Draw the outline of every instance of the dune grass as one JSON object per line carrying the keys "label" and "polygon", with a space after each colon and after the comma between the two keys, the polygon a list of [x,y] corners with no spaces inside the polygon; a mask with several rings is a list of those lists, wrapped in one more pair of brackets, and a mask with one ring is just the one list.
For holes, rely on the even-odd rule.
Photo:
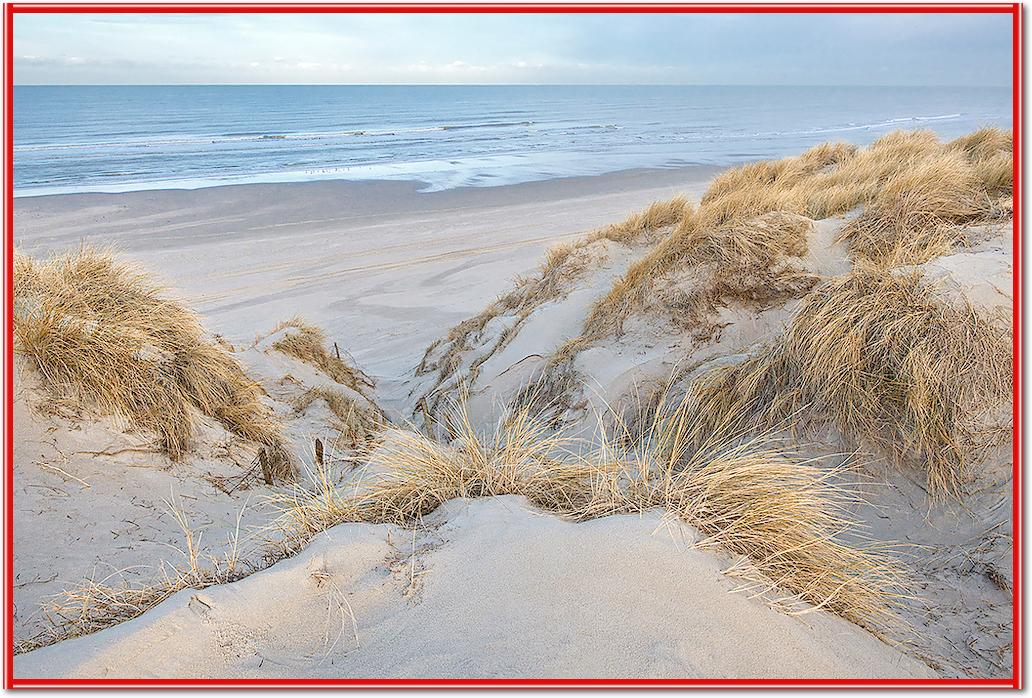
{"label": "dune grass", "polygon": [[298,414],[304,413],[317,399],[323,401],[335,418],[334,426],[339,433],[340,437],[355,445],[365,442],[378,432],[386,422],[385,416],[375,406],[363,407],[341,390],[323,386],[318,386],[307,390],[293,401],[293,407]]}
{"label": "dune grass", "polygon": [[988,194],[980,187],[975,170],[961,153],[946,152],[916,163],[892,175],[858,218],[846,224],[840,236],[849,242],[852,257],[887,266],[919,264],[946,253],[965,239],[964,224],[983,218],[988,207]]}
{"label": "dune grass", "polygon": [[279,324],[272,333],[287,329],[287,333],[272,344],[273,349],[317,368],[337,382],[359,392],[365,387],[373,387],[374,383],[366,376],[348,364],[338,354],[329,352],[325,335],[321,329],[308,323],[299,316]]}
{"label": "dune grass", "polygon": [[680,223],[686,217],[691,215],[692,207],[686,196],[679,195],[667,200],[655,201],[642,211],[633,214],[623,221],[605,226],[591,233],[587,238],[588,242],[604,239],[624,244],[630,244],[649,234]]}
{"label": "dune grass", "polygon": [[[439,378],[431,393],[436,393],[461,368],[463,356],[475,347],[488,323],[503,314],[517,312],[517,325],[475,364],[467,380],[475,380],[477,367],[515,334],[521,321],[536,305],[559,296],[562,286],[553,280],[579,276],[584,269],[566,275],[567,262],[582,247],[604,239],[630,245],[645,238],[652,247],[591,308],[579,335],[552,356],[549,363],[558,366],[601,339],[622,332],[626,318],[649,307],[676,307],[675,319],[704,328],[706,315],[722,304],[738,303],[760,307],[803,296],[817,280],[791,261],[806,254],[806,238],[813,221],[860,210],[859,215],[844,226],[841,234],[854,261],[890,267],[923,263],[968,241],[964,226],[1009,216],[1013,165],[1011,132],[988,127],[949,142],[941,142],[932,131],[891,132],[864,149],[845,143],[823,143],[796,157],[753,163],[724,172],[716,178],[695,208],[683,196],[659,202],[621,222],[596,230],[584,240],[549,251],[538,279],[518,281],[517,288],[476,316],[454,327],[447,337],[429,347],[418,372],[438,371]],[[656,283],[672,273],[699,267],[709,280],[678,299],[656,298]]]}
{"label": "dune grass", "polygon": [[656,201],[623,221],[600,228],[575,243],[563,243],[549,248],[535,275],[515,278],[513,289],[496,300],[478,314],[451,328],[447,335],[431,344],[426,350],[417,370],[419,375],[437,371],[436,384],[423,397],[434,410],[449,397],[444,389],[459,370],[467,353],[481,340],[484,330],[491,321],[506,315],[514,316],[513,324],[504,332],[479,356],[473,359],[466,372],[465,381],[470,384],[476,380],[480,366],[498,351],[505,347],[536,308],[562,296],[571,283],[582,277],[590,267],[605,258],[605,252],[596,243],[607,241],[628,245],[638,243],[652,234],[678,224],[692,212],[687,197],[677,196],[669,200]]}
{"label": "dune grass", "polygon": [[659,404],[649,426],[633,434],[617,426],[615,433],[601,430],[593,443],[564,436],[524,409],[508,415],[489,436],[478,432],[461,404],[452,416],[453,438],[447,443],[391,426],[357,453],[350,448],[328,451],[323,462],[314,465],[307,482],[297,481],[271,494],[268,501],[281,513],[264,535],[269,536],[263,561],[244,566],[238,559],[239,530],[232,538],[226,555],[202,565],[195,535],[184,512],[169,504],[185,534],[184,567],[162,565],[160,576],[148,582],[128,583],[117,573],[106,579],[90,580],[59,595],[45,607],[53,627],[15,647],[19,653],[107,628],[138,616],[182,590],[230,582],[300,551],[318,533],[345,522],[382,523],[410,527],[451,499],[508,495],[524,496],[543,511],[575,521],[662,508],[700,531],[699,547],[719,549],[737,558],[726,572],[746,582],[739,588],[797,615],[824,608],[876,633],[895,632],[905,627],[895,614],[896,603],[905,596],[906,573],[888,547],[865,544],[849,511],[862,500],[842,468],[796,459],[767,435],[747,436],[722,428],[700,443],[693,440],[698,416],[692,403],[683,401],[671,406]]}
{"label": "dune grass", "polygon": [[945,298],[923,282],[918,272],[862,266],[851,273],[825,282],[803,301],[782,338],[740,364],[714,369],[694,382],[698,412],[714,421],[733,415],[758,418],[768,428],[801,415],[825,415],[849,438],[900,463],[920,464],[927,471],[928,490],[936,497],[959,494],[967,469],[983,448],[1006,431],[986,422],[986,416],[1005,405],[1012,391],[1012,330],[1007,317],[978,310],[961,301]]}
{"label": "dune grass", "polygon": [[[685,214],[675,229],[629,270],[597,304],[586,321],[583,333],[586,343],[619,330],[620,320],[641,307],[657,280],[670,272],[697,263],[692,256],[704,240],[752,237],[748,229],[763,216],[777,212],[819,220],[866,207],[858,219],[846,225],[841,236],[848,241],[853,259],[893,266],[920,263],[944,253],[964,240],[963,225],[999,217],[1012,185],[1012,161],[1010,133],[996,129],[985,129],[945,144],[929,131],[895,132],[881,138],[867,148],[832,143],[820,144],[798,157],[754,163],[723,173],[714,180],[696,209]],[[782,248],[782,255],[792,256],[791,248]]]}
{"label": "dune grass", "polygon": [[314,488],[297,485],[278,494],[273,501],[281,509],[278,544],[287,555],[302,548],[316,534],[342,522],[388,523],[411,526],[452,498],[522,495],[545,511],[577,521],[662,507],[704,533],[702,543],[749,559],[734,566],[758,594],[800,613],[819,606],[875,631],[891,626],[904,575],[893,558],[883,550],[845,540],[858,533],[847,512],[858,500],[856,491],[844,485],[841,470],[793,459],[765,436],[744,437],[724,431],[700,444],[691,442],[696,416],[688,402],[659,410],[652,426],[633,439],[601,435],[593,445],[563,436],[525,409],[506,416],[491,435],[478,434],[461,405],[452,419],[454,438],[447,444],[410,431],[391,428],[361,456],[345,461],[346,471],[362,463],[366,474],[348,480],[325,473]]}
{"label": "dune grass", "polygon": [[174,461],[182,458],[189,449],[198,413],[218,419],[229,431],[272,450],[281,473],[290,469],[278,423],[261,400],[263,392],[226,349],[210,340],[196,315],[154,283],[144,270],[118,259],[108,251],[85,247],[43,262],[15,253],[15,351],[41,375],[43,387],[55,396],[72,397],[88,409],[127,420],[132,427],[157,433],[160,446]]}

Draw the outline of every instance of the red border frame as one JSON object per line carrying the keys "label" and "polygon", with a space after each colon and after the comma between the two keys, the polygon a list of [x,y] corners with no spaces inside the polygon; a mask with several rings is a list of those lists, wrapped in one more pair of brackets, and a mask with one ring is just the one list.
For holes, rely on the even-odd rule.
{"label": "red border frame", "polygon": [[[4,22],[5,168],[4,305],[4,430],[4,568],[4,688],[199,687],[275,688],[290,687],[472,688],[493,687],[576,687],[587,688],[644,687],[897,688],[1022,688],[1023,599],[1022,556],[1022,320],[1022,123],[1023,33],[1021,4],[856,3],[852,4],[710,4],[532,3],[505,4],[403,3],[371,4],[211,4],[189,3],[146,5],[125,3],[58,5],[5,3]],[[1014,179],[1013,220],[1013,371],[1013,609],[1012,678],[1001,679],[325,679],[16,679],[13,675],[13,219],[13,20],[15,14],[72,13],[126,13],[145,13],[555,13],[885,13],[938,14],[943,13],[1008,14],[1012,16],[1012,64]]]}

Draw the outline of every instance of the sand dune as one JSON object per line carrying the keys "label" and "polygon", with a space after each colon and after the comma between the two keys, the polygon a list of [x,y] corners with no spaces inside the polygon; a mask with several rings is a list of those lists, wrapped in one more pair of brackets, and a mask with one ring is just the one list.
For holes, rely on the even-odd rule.
{"label": "sand dune", "polygon": [[[707,186],[705,170],[637,174],[415,196],[404,184],[320,184],[18,199],[15,229],[20,251],[37,257],[64,251],[83,236],[157,271],[218,336],[196,334],[153,368],[176,381],[201,359],[241,367],[283,436],[273,441],[195,398],[193,435],[182,453],[153,437],[149,424],[77,400],[72,379],[54,382],[47,353],[26,352],[16,374],[16,623],[18,676],[370,677],[382,676],[896,677],[1007,677],[1011,667],[1010,315],[1012,300],[1009,134],[988,129],[946,144],[923,132],[891,134],[867,149],[825,144],[795,158],[728,171]],[[256,463],[281,445],[292,465],[268,485]],[[79,588],[79,607],[60,594],[86,576],[106,583]],[[126,352],[124,361],[152,361],[150,344]],[[58,592],[50,617],[35,610]],[[43,528],[59,545],[40,550]]]}
{"label": "sand dune", "polygon": [[795,617],[778,614],[761,601],[732,593],[736,583],[720,573],[728,561],[691,548],[696,532],[655,512],[572,524],[539,513],[516,497],[448,502],[415,532],[387,526],[345,524],[324,532],[299,555],[232,585],[182,592],[152,612],[117,627],[18,657],[16,675],[121,677],[129,666],[134,676],[257,677],[741,677],[932,677],[934,671],[845,621],[821,612]]}

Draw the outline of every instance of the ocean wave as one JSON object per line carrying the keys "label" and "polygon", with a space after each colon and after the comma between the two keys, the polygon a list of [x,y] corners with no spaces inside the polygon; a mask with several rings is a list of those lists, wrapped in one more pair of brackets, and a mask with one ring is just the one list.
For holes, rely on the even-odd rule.
{"label": "ocean wave", "polygon": [[239,103],[237,91],[197,91],[195,100],[175,111],[150,101],[150,92],[107,97],[99,91],[92,108],[85,110],[81,94],[54,89],[45,103],[33,104],[23,96],[15,113],[15,193],[50,186],[75,189],[147,188],[157,186],[212,186],[229,181],[297,181],[314,178],[407,178],[434,182],[438,188],[463,183],[575,175],[601,166],[619,168],[656,167],[686,161],[724,166],[750,159],[786,157],[824,140],[842,140],[865,145],[892,129],[931,129],[947,140],[985,124],[1010,124],[1009,91],[965,93],[951,89],[923,92],[861,90],[843,97],[820,90],[792,92],[793,99],[771,102],[769,90],[723,92],[706,90],[662,91],[645,100],[643,91],[608,88],[590,101],[549,90],[540,97],[531,89],[470,96],[462,89],[456,99],[427,99],[421,88],[407,101],[393,88],[378,102],[375,91],[363,91],[360,100],[341,87],[339,100],[311,101],[306,90],[292,99],[288,88],[252,93]]}
{"label": "ocean wave", "polygon": [[963,118],[963,113],[943,114],[945,115],[899,117],[876,122],[858,124],[852,123],[841,125],[782,131],[759,132],[747,134],[748,137],[779,137],[804,136],[856,131],[873,130],[892,127],[900,127],[909,123],[918,123],[934,121],[940,121]]}
{"label": "ocean wave", "polygon": [[[533,126],[536,122],[530,121],[514,122],[488,122],[469,124],[447,124],[428,126],[370,129],[353,129],[338,131],[273,133],[257,132],[188,135],[159,138],[135,139],[120,141],[26,144],[14,146],[14,152],[38,152],[52,150],[79,150],[101,148],[139,148],[159,146],[180,146],[248,142],[281,141],[317,141],[353,137],[374,137],[397,136],[424,133]],[[584,128],[620,128],[615,125],[597,125]]]}

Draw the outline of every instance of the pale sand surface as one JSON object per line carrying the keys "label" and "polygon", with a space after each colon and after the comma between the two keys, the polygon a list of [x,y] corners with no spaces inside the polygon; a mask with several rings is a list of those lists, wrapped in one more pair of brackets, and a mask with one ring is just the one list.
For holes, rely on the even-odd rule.
{"label": "pale sand surface", "polygon": [[622,218],[654,201],[683,192],[698,198],[716,170],[707,166],[673,170],[643,170],[491,188],[471,188],[420,194],[416,182],[316,182],[297,184],[232,186],[189,191],[179,190],[18,198],[15,204],[15,241],[21,251],[36,256],[69,249],[81,243],[109,244],[155,271],[205,317],[211,329],[234,341],[251,340],[256,332],[299,313],[322,328],[368,372],[385,379],[380,397],[391,409],[390,381],[414,369],[427,345],[448,327],[479,311],[486,302],[508,289],[514,276],[534,270],[548,246],[577,238],[594,228]]}
{"label": "pale sand surface", "polygon": [[[1011,659],[1012,473],[1011,442],[1006,439],[971,470],[969,490],[963,501],[930,502],[922,471],[867,457],[861,487],[869,503],[854,514],[865,526],[864,535],[899,547],[899,554],[910,572],[915,597],[903,600],[902,616],[914,629],[909,650],[949,676],[1009,676]],[[591,436],[597,428],[597,414],[617,414],[624,423],[633,423],[639,405],[680,371],[686,373],[670,388],[673,393],[707,369],[741,360],[781,334],[799,301],[793,300],[758,311],[747,308],[722,307],[715,318],[720,330],[701,342],[672,320],[669,305],[627,319],[620,334],[604,338],[579,352],[573,363],[575,386],[553,399],[560,420],[570,432]],[[633,262],[649,251],[649,244],[624,245],[601,239],[581,252],[590,260],[587,274],[566,281],[559,297],[542,303],[517,323],[516,310],[498,315],[458,353],[457,371],[442,383],[436,370],[415,378],[413,392],[432,401],[434,394],[453,395],[475,365],[477,377],[467,384],[469,411],[481,429],[488,429],[525,387],[548,376],[550,358],[566,341],[576,336],[593,304]],[[991,311],[1011,313],[1013,228],[1008,222],[969,229],[975,243],[914,268],[947,299]],[[851,265],[845,245],[835,240],[845,221],[841,218],[816,221],[800,268],[829,277],[849,272]],[[801,457],[820,457],[828,466],[845,461],[858,447],[833,429],[828,433],[792,435]],[[694,269],[674,270],[651,291],[664,304],[666,291],[692,288]],[[441,357],[452,345],[447,341],[431,352],[431,358]],[[503,346],[497,346],[500,332],[516,327]],[[1011,420],[1007,410],[995,416],[1007,430]]]}
{"label": "pale sand surface", "polygon": [[934,672],[844,620],[821,612],[795,617],[777,613],[760,600],[732,592],[736,583],[720,572],[730,562],[720,555],[691,548],[696,532],[677,521],[665,521],[659,512],[611,517],[573,525],[539,513],[518,497],[450,501],[439,509],[417,533],[382,525],[344,524],[323,533],[300,554],[232,585],[182,592],[140,618],[99,633],[17,657],[17,676],[164,677],[638,677],[721,678],[790,677],[933,677]]}

